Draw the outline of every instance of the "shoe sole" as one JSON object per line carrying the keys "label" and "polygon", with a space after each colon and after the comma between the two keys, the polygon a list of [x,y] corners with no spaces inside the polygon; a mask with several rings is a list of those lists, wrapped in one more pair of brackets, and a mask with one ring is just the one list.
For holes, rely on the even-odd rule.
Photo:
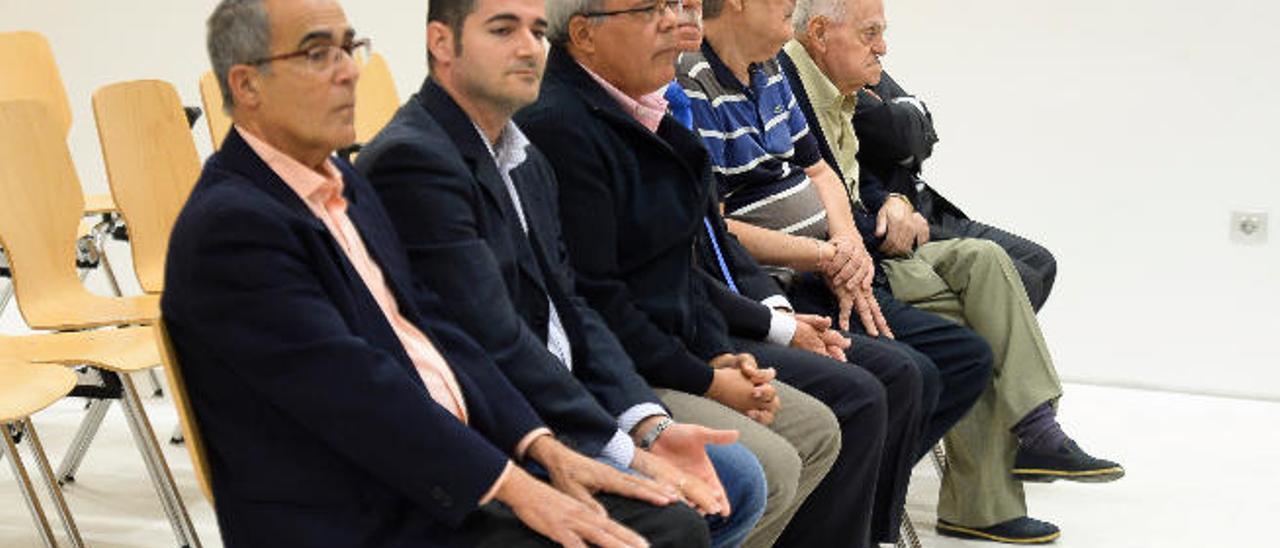
{"label": "shoe sole", "polygon": [[1061,531],[1057,531],[1051,534],[1038,537],[1021,538],[1000,536],[978,530],[951,524],[938,523],[936,527],[939,534],[956,538],[991,541],[1012,544],[1044,544],[1052,542],[1061,536]]}
{"label": "shoe sole", "polygon": [[1117,480],[1125,476],[1125,471],[1121,466],[1101,469],[1081,471],[1072,471],[1045,469],[1014,468],[1011,472],[1015,478],[1025,482],[1046,483],[1051,483],[1058,480],[1074,481],[1084,483],[1104,483]]}

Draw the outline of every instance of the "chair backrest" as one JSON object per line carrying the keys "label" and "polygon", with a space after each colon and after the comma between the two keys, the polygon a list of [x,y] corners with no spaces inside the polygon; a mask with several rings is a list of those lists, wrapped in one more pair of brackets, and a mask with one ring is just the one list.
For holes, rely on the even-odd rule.
{"label": "chair backrest", "polygon": [[72,118],[67,93],[50,46],[43,35],[32,31],[0,32],[0,101],[15,100],[34,100],[44,104],[58,125],[63,139],[69,134]]}
{"label": "chair backrest", "polygon": [[169,393],[178,412],[186,446],[193,464],[193,469],[201,489],[212,505],[214,501],[209,466],[197,419],[189,398],[183,374],[165,324],[162,320],[156,327],[157,343],[169,386]]}
{"label": "chair backrest", "polygon": [[205,118],[207,123],[214,150],[218,150],[232,124],[230,118],[223,109],[223,98],[216,77],[212,71],[208,71],[201,78],[199,84]]}
{"label": "chair backrest", "polygon": [[361,67],[360,79],[357,83],[356,94],[355,117],[356,139],[358,143],[365,143],[372,139],[392,118],[400,105],[400,101],[393,78],[386,61],[380,54],[373,53]]}
{"label": "chair backrest", "polygon": [[93,106],[101,148],[113,198],[128,225],[136,275],[143,290],[152,294],[163,291],[164,260],[172,227],[200,172],[200,159],[176,89],[168,83],[160,80],[139,80],[109,85],[99,89],[93,94]]}
{"label": "chair backrest", "polygon": [[63,323],[69,306],[62,298],[79,296],[87,293],[78,276],[75,266],[77,232],[84,204],[84,198],[65,139],[55,120],[42,103],[23,100],[0,102],[0,197],[0,244],[8,254],[19,308],[27,324],[36,329],[52,329]]}

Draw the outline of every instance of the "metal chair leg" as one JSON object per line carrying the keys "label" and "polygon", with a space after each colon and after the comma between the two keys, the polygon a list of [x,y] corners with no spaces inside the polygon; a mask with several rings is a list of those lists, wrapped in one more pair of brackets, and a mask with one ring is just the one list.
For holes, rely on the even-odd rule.
{"label": "metal chair leg", "polygon": [[181,546],[192,548],[200,548],[201,545],[189,515],[178,491],[171,472],[164,458],[135,386],[127,375],[121,375],[124,393],[123,397],[126,416],[149,471],[154,479],[155,486],[168,515]]}
{"label": "metal chair leg", "polygon": [[83,548],[84,544],[76,524],[50,466],[48,459],[33,423],[29,417],[23,420],[23,424],[30,450],[50,496],[63,523],[63,527],[72,546],[78,548]]}
{"label": "metal chair leg", "polygon": [[0,291],[0,313],[2,313],[7,307],[14,293],[12,281],[10,280],[2,291]]}
{"label": "metal chair leg", "polygon": [[900,535],[896,545],[899,548],[921,548],[922,545],[916,532],[913,523],[904,511],[900,526]]}
{"label": "metal chair leg", "polygon": [[108,399],[95,399],[90,402],[88,410],[78,430],[60,464],[57,471],[57,477],[60,483],[69,483],[75,481],[75,475],[84,459],[90,445],[103,421],[112,401]]}
{"label": "metal chair leg", "polygon": [[155,368],[146,370],[152,391],[151,393],[153,397],[163,397],[163,388]]}
{"label": "metal chair leg", "polygon": [[39,500],[38,495],[19,454],[8,423],[0,424],[0,435],[3,439],[3,451],[9,458],[10,466],[19,485],[28,509],[46,547],[51,548],[56,548],[57,545],[52,531]]}

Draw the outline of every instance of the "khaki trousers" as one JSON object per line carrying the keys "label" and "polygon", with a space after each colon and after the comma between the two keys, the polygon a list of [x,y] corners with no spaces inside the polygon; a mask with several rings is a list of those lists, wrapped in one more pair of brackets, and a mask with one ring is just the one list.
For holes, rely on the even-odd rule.
{"label": "khaki trousers", "polygon": [[1023,486],[1011,474],[1018,444],[1010,429],[1037,405],[1061,397],[1061,386],[1036,318],[1016,268],[1002,248],[989,240],[957,239],[926,243],[910,258],[882,261],[895,298],[969,327],[987,341],[994,354],[992,382],[969,413],[945,436],[949,467],[942,481],[938,511],[939,519],[971,527],[984,527],[1027,515]]}
{"label": "khaki trousers", "polygon": [[773,423],[765,427],[733,409],[707,398],[669,389],[654,389],[675,420],[719,429],[736,430],[740,433],[739,442],[755,454],[765,472],[768,491],[765,512],[755,528],[744,542],[745,547],[768,547],[773,545],[800,506],[825,476],[837,458],[841,445],[838,421],[828,407],[818,400],[781,382],[773,381],[776,392],[782,403]]}

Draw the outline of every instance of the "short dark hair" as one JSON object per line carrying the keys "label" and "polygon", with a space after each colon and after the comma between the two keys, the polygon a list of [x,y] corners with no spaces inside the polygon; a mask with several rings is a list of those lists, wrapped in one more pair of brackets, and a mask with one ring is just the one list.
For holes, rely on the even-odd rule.
{"label": "short dark hair", "polygon": [[[453,33],[455,37],[455,54],[461,54],[462,47],[461,38],[465,19],[475,11],[476,0],[431,0],[428,6],[427,23],[439,22],[447,26]],[[435,62],[428,50],[428,62],[429,66]]]}
{"label": "short dark hair", "polygon": [[707,20],[717,18],[722,13],[724,5],[724,0],[703,0],[702,13],[703,19]]}

